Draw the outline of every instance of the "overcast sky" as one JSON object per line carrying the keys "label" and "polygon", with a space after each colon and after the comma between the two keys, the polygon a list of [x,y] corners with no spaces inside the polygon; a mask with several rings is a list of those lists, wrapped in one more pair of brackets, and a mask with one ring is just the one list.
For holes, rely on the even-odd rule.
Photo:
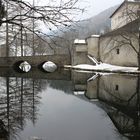
{"label": "overcast sky", "polygon": [[[86,7],[86,11],[81,15],[82,14],[78,15],[78,19],[81,20],[86,19],[98,14],[106,9],[107,9],[113,6],[121,4],[124,0],[79,0],[80,4],[80,8],[82,8]],[[34,0],[36,4],[38,3],[40,6],[40,4],[43,5],[47,5],[45,4],[51,1],[52,3],[53,1],[55,5],[59,0],[58,1],[56,0]],[[33,0],[25,0],[28,1],[32,2]]]}
{"label": "overcast sky", "polygon": [[84,17],[90,17],[99,13],[106,9],[108,9],[108,8],[122,3],[124,0],[80,0],[81,2],[84,1],[85,5],[87,5],[87,11],[88,9],[87,14],[85,13]]}
{"label": "overcast sky", "polygon": [[[108,9],[108,8],[122,3],[124,0],[80,0],[78,1],[82,4],[79,6],[81,6],[80,8],[86,7],[86,13],[85,11],[83,17],[86,18],[88,18],[101,12],[106,9]],[[40,3],[38,4],[44,5],[49,2],[50,2],[50,1],[55,3],[55,4],[61,0],[34,0],[36,4],[37,3]],[[28,1],[34,1],[32,0],[25,0]]]}

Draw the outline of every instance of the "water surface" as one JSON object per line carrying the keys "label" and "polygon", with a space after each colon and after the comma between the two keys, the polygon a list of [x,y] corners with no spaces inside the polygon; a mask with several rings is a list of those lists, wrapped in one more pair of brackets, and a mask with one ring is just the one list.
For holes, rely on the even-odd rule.
{"label": "water surface", "polygon": [[1,77],[0,81],[0,138],[12,140],[94,140],[120,140],[139,139],[140,130],[139,115],[139,90],[138,86],[139,82],[139,76],[118,75],[96,76],[96,78],[90,79],[94,74],[71,72],[67,71],[69,78],[65,78],[60,74],[56,77],[51,76],[44,79],[40,78],[28,77],[22,74],[17,77],[8,77]]}

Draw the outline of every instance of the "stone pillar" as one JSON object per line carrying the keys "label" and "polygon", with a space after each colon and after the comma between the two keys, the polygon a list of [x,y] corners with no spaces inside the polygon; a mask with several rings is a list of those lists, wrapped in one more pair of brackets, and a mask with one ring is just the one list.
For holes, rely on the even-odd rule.
{"label": "stone pillar", "polygon": [[90,37],[86,39],[87,43],[87,48],[88,52],[87,53],[92,56],[95,57],[99,62],[100,58],[100,51],[99,42],[100,36],[98,35],[94,35],[90,36]]}
{"label": "stone pillar", "polygon": [[87,63],[87,44],[85,40],[79,40],[77,38],[74,42],[72,51],[71,60],[72,58],[71,62],[72,60],[72,65],[85,64]]}

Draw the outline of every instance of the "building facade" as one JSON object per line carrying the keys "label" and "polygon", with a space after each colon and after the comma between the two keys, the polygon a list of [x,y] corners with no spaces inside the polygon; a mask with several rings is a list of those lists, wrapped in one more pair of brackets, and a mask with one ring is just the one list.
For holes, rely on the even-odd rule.
{"label": "building facade", "polygon": [[130,22],[131,22],[138,18],[138,17],[137,13],[140,7],[140,2],[132,0],[125,0],[115,11],[110,17],[111,19],[111,29],[113,30],[121,27],[129,23]]}
{"label": "building facade", "polygon": [[[139,25],[140,21],[139,18],[133,18],[131,22],[125,19],[129,18],[127,17],[123,17],[116,21],[115,18],[119,15],[123,14],[123,9],[127,8],[125,6],[129,7],[135,11],[131,13],[133,14],[138,10],[140,2],[132,1],[124,1],[117,10],[113,13],[111,17],[111,21],[112,25],[111,24],[112,31],[102,35],[93,35],[85,39],[84,50],[84,52],[85,56],[82,56],[80,52],[83,50],[83,46],[81,47],[79,41],[78,43],[74,43],[75,52],[73,56],[73,58],[72,65],[89,63],[87,59],[87,55],[90,55],[95,58],[99,61],[106,63],[112,64],[113,65],[128,66],[132,66],[137,67],[138,65],[138,61],[139,45],[140,47],[139,41],[139,37],[140,33],[138,29],[139,29]],[[122,22],[124,24],[119,24]],[[77,51],[76,47],[77,49],[78,47],[78,53]],[[81,57],[77,57],[81,55]],[[122,21],[125,20],[125,22]]]}

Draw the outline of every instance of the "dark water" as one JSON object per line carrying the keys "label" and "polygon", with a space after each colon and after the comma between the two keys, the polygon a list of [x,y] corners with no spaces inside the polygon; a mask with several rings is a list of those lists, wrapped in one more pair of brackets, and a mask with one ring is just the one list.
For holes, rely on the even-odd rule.
{"label": "dark water", "polygon": [[53,74],[42,73],[40,72],[24,74],[13,73],[9,74],[1,71],[0,84],[0,140],[138,140],[140,137],[140,100],[139,77],[134,75],[119,75],[115,74],[107,75],[96,75],[92,73],[83,73],[67,71],[61,71],[61,70]]}

